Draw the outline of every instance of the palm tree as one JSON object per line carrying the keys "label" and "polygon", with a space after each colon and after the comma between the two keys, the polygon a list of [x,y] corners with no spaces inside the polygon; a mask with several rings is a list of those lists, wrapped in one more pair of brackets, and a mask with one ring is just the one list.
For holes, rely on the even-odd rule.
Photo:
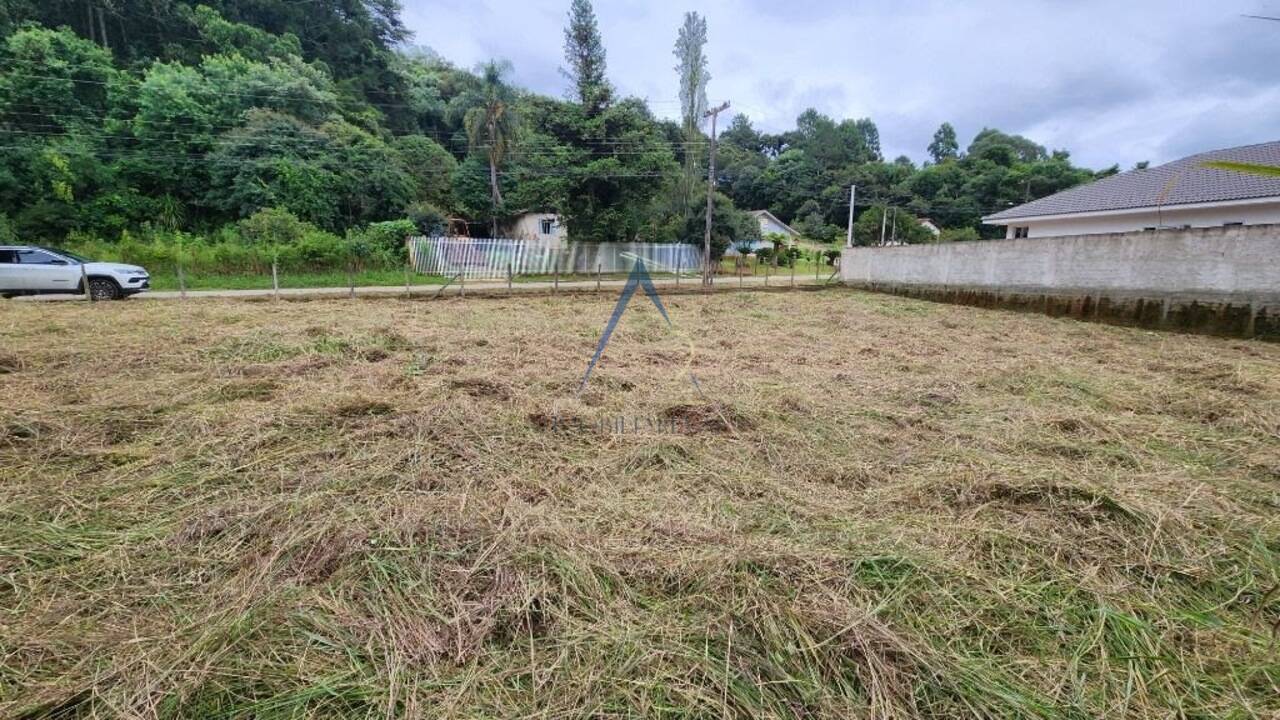
{"label": "palm tree", "polygon": [[491,61],[476,68],[480,78],[480,86],[473,91],[471,101],[473,105],[464,115],[464,126],[468,136],[471,150],[485,149],[489,165],[491,190],[493,234],[497,236],[497,214],[503,202],[498,180],[498,170],[517,131],[517,121],[513,109],[514,93],[504,80],[512,66],[506,61]]}

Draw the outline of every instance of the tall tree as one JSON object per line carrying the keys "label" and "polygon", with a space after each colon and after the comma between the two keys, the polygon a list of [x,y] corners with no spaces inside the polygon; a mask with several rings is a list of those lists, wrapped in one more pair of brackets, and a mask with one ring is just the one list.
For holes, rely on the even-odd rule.
{"label": "tall tree", "polygon": [[855,126],[862,136],[864,146],[871,155],[872,160],[877,161],[882,160],[879,130],[875,123],[869,118],[863,118],[855,121]]}
{"label": "tall tree", "polygon": [[707,57],[704,53],[707,36],[706,20],[695,12],[686,12],[684,22],[679,31],[674,51],[678,64],[675,69],[678,73],[680,85],[679,94],[681,103],[684,137],[684,170],[682,188],[682,199],[687,210],[691,207],[693,187],[698,178],[698,154],[693,151],[701,137],[701,127],[707,107],[706,89],[710,76]]}
{"label": "tall tree", "polygon": [[569,24],[565,30],[565,54],[568,68],[561,71],[573,81],[577,97],[589,117],[596,115],[611,103],[613,90],[606,77],[606,54],[590,0],[572,0],[569,16]]}
{"label": "tall tree", "polygon": [[943,122],[934,135],[932,141],[927,150],[935,163],[941,163],[946,160],[957,158],[959,147],[954,127],[949,122]]}
{"label": "tall tree", "polygon": [[498,168],[502,163],[517,131],[518,125],[513,109],[514,94],[505,79],[511,68],[509,63],[492,61],[479,66],[480,84],[473,97],[474,105],[464,115],[464,125],[472,152],[483,149],[488,162],[492,205],[492,222],[494,235],[497,236],[497,218],[503,201],[498,179]]}

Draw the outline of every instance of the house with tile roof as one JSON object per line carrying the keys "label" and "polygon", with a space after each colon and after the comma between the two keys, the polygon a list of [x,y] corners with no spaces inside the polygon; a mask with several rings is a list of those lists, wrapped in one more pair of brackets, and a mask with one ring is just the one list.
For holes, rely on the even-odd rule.
{"label": "house with tile roof", "polygon": [[[748,252],[754,252],[762,248],[773,248],[773,243],[769,236],[774,235],[784,235],[789,246],[800,237],[800,233],[773,215],[768,209],[747,211],[749,215],[759,223],[761,239],[749,244]],[[726,250],[726,255],[733,256],[739,254],[738,247],[731,247]]]}
{"label": "house with tile roof", "polygon": [[1249,225],[1280,224],[1280,177],[1268,177],[1207,166],[1214,161],[1245,163],[1280,167],[1280,141],[1199,153],[1161,166],[1131,170],[983,217],[984,224],[1007,226],[1006,238],[1070,236],[1149,230]]}

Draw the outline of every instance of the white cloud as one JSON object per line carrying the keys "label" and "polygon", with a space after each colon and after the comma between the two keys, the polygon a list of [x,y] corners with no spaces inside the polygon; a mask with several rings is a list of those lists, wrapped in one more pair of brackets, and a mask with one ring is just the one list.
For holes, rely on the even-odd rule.
{"label": "white cloud", "polygon": [[[1169,0],[988,0],[960,3],[937,0],[709,0],[694,7],[662,0],[597,0],[595,8],[607,50],[611,78],[622,92],[647,98],[656,114],[673,118],[679,111],[672,45],[684,11],[695,8],[709,19],[710,101],[728,100],[765,130],[786,130],[808,105],[836,117],[871,117],[878,123],[886,156],[906,154],[920,161],[938,123],[952,121],[964,143],[985,125],[1023,134],[1049,147],[1069,149],[1077,161],[1091,167],[1168,161],[1190,152],[1280,137],[1280,111],[1274,110],[1280,89],[1280,24],[1243,19],[1241,13],[1280,13],[1280,8],[1253,0],[1221,0],[1211,3],[1176,3]],[[562,97],[568,84],[559,74],[568,0],[481,1],[477,2],[406,0],[404,17],[417,39],[463,67],[497,56],[513,61],[517,82],[538,91]]]}

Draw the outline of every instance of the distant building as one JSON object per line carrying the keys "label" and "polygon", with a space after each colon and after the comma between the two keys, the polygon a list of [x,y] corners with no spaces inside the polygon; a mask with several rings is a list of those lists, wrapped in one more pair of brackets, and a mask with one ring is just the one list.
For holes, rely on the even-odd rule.
{"label": "distant building", "polygon": [[1006,238],[1016,238],[1082,235],[1177,228],[1280,224],[1280,178],[1205,167],[1209,161],[1227,161],[1280,167],[1280,140],[1266,143],[1205,152],[1153,168],[1137,169],[1099,180],[984,217],[984,224],[1007,226]]}
{"label": "distant building", "polygon": [[753,210],[748,213],[759,222],[762,238],[767,236],[773,233],[786,235],[788,242],[792,242],[800,237],[800,233],[781,221],[768,210]]}
{"label": "distant building", "polygon": [[556,213],[536,212],[527,212],[516,217],[506,228],[506,237],[513,239],[546,241],[555,243],[566,242],[568,238],[567,230],[560,217]]}
{"label": "distant building", "polygon": [[[780,220],[768,210],[755,210],[747,212],[760,223],[761,239],[751,244],[749,252],[753,253],[761,248],[773,248],[773,242],[768,238],[772,234],[779,234],[785,236],[788,244],[793,243],[800,236],[798,232]],[[737,247],[732,246],[726,250],[726,255],[731,256],[739,254]]]}

